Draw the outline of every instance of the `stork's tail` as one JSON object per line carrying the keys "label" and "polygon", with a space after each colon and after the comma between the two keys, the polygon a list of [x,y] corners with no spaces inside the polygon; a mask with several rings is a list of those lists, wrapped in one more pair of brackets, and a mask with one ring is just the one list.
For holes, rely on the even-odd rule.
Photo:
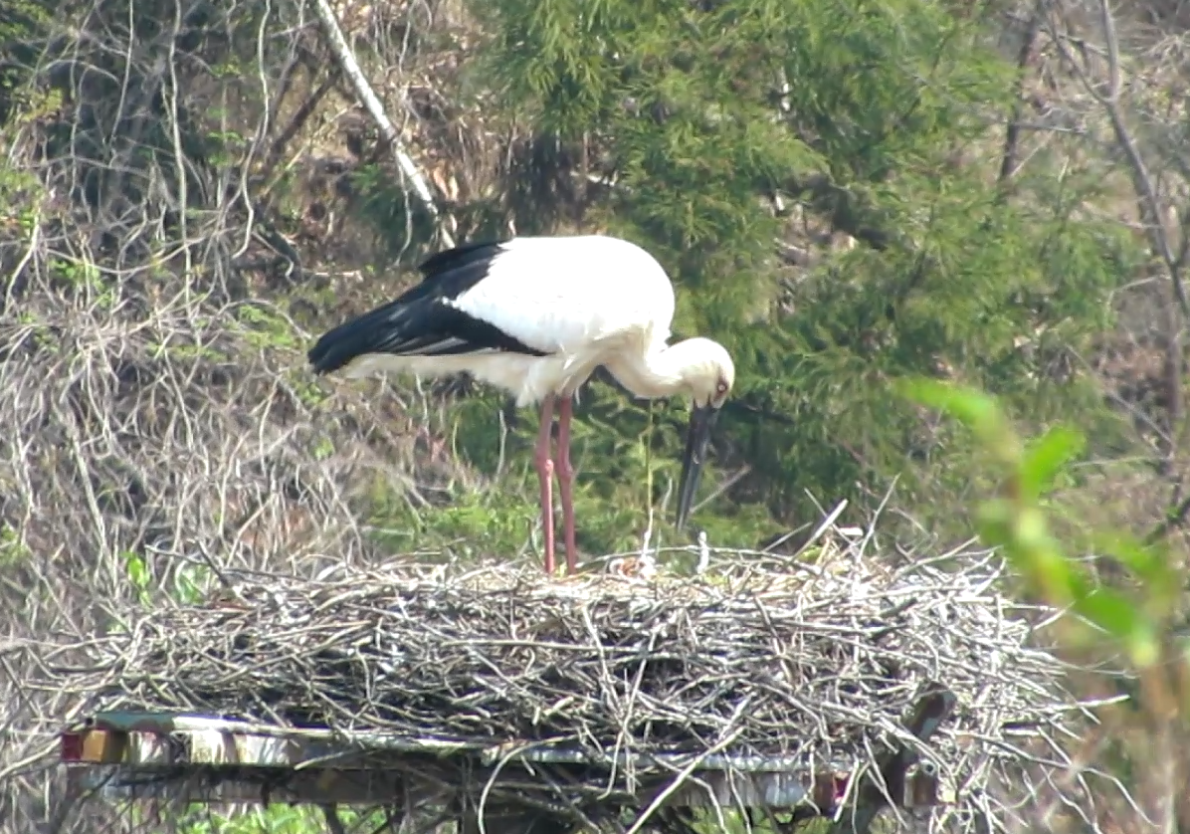
{"label": "stork's tail", "polygon": [[385,343],[393,340],[393,330],[402,317],[398,304],[393,302],[363,314],[331,329],[320,337],[308,353],[308,359],[315,373],[322,374],[333,372],[342,368],[358,357],[382,351]]}

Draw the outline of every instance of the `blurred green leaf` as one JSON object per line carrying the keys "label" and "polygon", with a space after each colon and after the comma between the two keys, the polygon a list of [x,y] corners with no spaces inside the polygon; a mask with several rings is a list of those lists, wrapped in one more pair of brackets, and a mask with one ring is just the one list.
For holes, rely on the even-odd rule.
{"label": "blurred green leaf", "polygon": [[1118,592],[1108,588],[1099,587],[1091,589],[1083,588],[1072,606],[1076,612],[1124,644],[1134,665],[1141,669],[1158,661],[1160,654],[1159,643],[1153,625],[1143,614],[1136,604]]}
{"label": "blurred green leaf", "polygon": [[981,539],[985,544],[991,547],[1002,547],[1008,545],[1012,540],[1012,526],[1014,515],[1014,508],[1011,501],[1001,498],[996,498],[981,503],[976,512],[977,526]]}
{"label": "blurred green leaf", "polygon": [[928,379],[918,378],[905,381],[901,386],[903,393],[919,403],[951,414],[977,433],[985,434],[1002,420],[999,409],[993,398],[977,390]]}
{"label": "blurred green leaf", "polygon": [[942,411],[957,419],[971,430],[976,437],[1002,464],[1009,465],[1014,464],[1019,456],[1019,446],[1002,411],[994,398],[976,389],[922,378],[908,380],[901,384],[902,394],[922,405]]}
{"label": "blurred green leaf", "polygon": [[1160,544],[1146,544],[1128,533],[1119,531],[1091,531],[1087,537],[1088,546],[1096,553],[1116,560],[1130,571],[1134,577],[1142,582],[1155,613],[1168,614],[1181,594],[1182,585],[1176,565],[1172,563],[1165,547]]}
{"label": "blurred green leaf", "polygon": [[1025,500],[1035,500],[1050,490],[1057,475],[1070,460],[1082,453],[1085,446],[1085,438],[1083,434],[1070,428],[1058,426],[1050,429],[1040,438],[1028,446],[1020,470],[1020,485]]}
{"label": "blurred green leaf", "polygon": [[146,588],[148,584],[148,578],[147,569],[144,561],[138,554],[128,551],[126,551],[121,554],[125,564],[126,573],[133,587],[138,590],[142,590]]}

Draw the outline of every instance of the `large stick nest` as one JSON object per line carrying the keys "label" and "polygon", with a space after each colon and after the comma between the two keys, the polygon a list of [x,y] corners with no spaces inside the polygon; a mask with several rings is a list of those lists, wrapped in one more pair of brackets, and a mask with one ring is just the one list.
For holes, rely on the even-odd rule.
{"label": "large stick nest", "polygon": [[[666,773],[656,754],[789,757],[809,768],[834,770],[874,762],[897,741],[913,748],[957,789],[960,802],[990,811],[988,793],[997,773],[1019,783],[1020,751],[1051,742],[1074,705],[1060,687],[1061,664],[1049,653],[1032,647],[1030,615],[997,595],[990,558],[953,573],[918,565],[895,572],[874,568],[852,550],[825,556],[816,564],[766,564],[740,553],[700,577],[661,576],[646,583],[598,573],[562,579],[500,565],[471,569],[405,566],[369,572],[347,571],[316,581],[285,577],[253,577],[219,600],[200,605],[120,611],[121,627],[85,647],[95,666],[71,671],[63,686],[95,695],[107,707],[190,710],[305,726],[392,731],[410,739],[455,742],[492,751],[545,741],[587,753],[591,761],[631,761],[609,777],[626,789]],[[957,708],[930,743],[917,744],[902,727],[924,686],[938,683],[957,696]]]}

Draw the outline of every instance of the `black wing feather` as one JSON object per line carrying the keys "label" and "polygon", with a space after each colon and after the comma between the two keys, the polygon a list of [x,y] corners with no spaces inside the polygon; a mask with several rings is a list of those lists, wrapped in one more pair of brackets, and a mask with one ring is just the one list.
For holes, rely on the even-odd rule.
{"label": "black wing feather", "polygon": [[446,304],[474,286],[487,275],[493,258],[500,252],[498,241],[469,244],[435,254],[420,265],[424,280],[394,300],[335,327],[320,337],[307,356],[316,373],[328,373],[343,367],[358,356],[374,353],[389,353],[397,355],[457,355],[495,350],[537,356],[546,355],[526,345],[490,324]]}
{"label": "black wing feather", "polygon": [[420,264],[418,268],[428,281],[433,281],[471,263],[488,264],[498,252],[501,245],[508,241],[502,240],[492,240],[469,243],[435,253]]}

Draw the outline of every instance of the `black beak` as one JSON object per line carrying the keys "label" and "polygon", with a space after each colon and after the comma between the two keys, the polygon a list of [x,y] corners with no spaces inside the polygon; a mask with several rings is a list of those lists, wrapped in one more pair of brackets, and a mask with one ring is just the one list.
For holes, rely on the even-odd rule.
{"label": "black beak", "polygon": [[688,518],[693,500],[696,493],[709,440],[714,426],[719,415],[719,409],[709,405],[697,406],[692,409],[679,486],[676,526],[679,531],[683,528]]}

